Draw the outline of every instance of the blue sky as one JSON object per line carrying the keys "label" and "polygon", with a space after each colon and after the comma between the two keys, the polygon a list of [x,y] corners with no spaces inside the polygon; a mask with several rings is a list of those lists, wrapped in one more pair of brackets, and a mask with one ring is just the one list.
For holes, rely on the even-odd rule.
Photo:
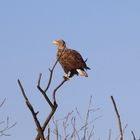
{"label": "blue sky", "polygon": [[[31,115],[27,108],[21,95],[20,90],[17,84],[17,79],[20,78],[26,90],[28,96],[36,109],[41,111],[39,116],[43,122],[43,120],[46,113],[42,113],[49,110],[49,106],[44,101],[42,97],[38,92],[36,88],[37,79],[40,72],[43,72],[43,79],[42,83],[44,87],[49,73],[48,68],[51,67],[55,60],[56,48],[51,43],[53,39],[63,38],[67,43],[68,47],[78,50],[84,58],[88,58],[87,64],[91,69],[88,78],[80,77],[76,76],[66,83],[59,91],[57,95],[57,98],[59,106],[55,116],[56,118],[60,118],[76,107],[84,114],[91,94],[93,97],[93,107],[100,107],[100,109],[94,117],[101,115],[103,117],[96,121],[95,128],[95,138],[107,139],[109,129],[112,129],[113,136],[117,136],[118,128],[116,125],[116,118],[110,98],[112,94],[116,100],[121,116],[123,126],[128,123],[128,126],[125,133],[126,140],[131,139],[131,135],[130,131],[133,130],[136,135],[140,137],[140,127],[138,122],[140,117],[140,111],[136,108],[139,107],[140,77],[140,21],[140,1],[136,0],[105,0],[87,0],[67,1],[61,0],[57,1],[51,0],[53,1],[44,0],[40,1],[36,0],[26,0],[22,1],[16,0],[1,0],[0,3],[0,78],[0,101],[6,97],[6,104],[0,111],[1,120],[7,117],[7,114],[10,118],[11,122],[17,122],[16,127],[11,130],[10,129],[11,137],[1,138],[2,139],[10,140],[29,139],[33,139],[36,132],[34,123]],[[62,79],[63,71],[59,64],[57,65],[49,94],[51,97],[51,92],[53,89]]]}

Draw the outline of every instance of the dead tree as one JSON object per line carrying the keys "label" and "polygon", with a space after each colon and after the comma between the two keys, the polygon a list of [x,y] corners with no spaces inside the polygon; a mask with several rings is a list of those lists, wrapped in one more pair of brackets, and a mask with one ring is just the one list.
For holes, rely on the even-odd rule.
{"label": "dead tree", "polygon": [[[41,94],[42,94],[46,101],[49,105],[51,109],[51,110],[48,115],[47,115],[45,120],[43,124],[44,125],[41,125],[39,120],[37,116],[37,114],[40,112],[36,112],[35,113],[34,108],[26,95],[25,91],[22,85],[20,80],[18,78],[18,84],[21,90],[21,92],[25,100],[26,104],[32,115],[37,128],[37,135],[35,139],[36,140],[46,140],[45,136],[44,135],[45,130],[48,125],[48,124],[55,112],[58,106],[56,99],[56,94],[57,90],[69,79],[66,79],[64,76],[63,79],[53,91],[52,93],[52,97],[53,101],[51,101],[47,94],[49,88],[51,84],[53,74],[55,67],[58,62],[58,60],[56,60],[56,61],[51,69],[49,69],[50,74],[49,77],[48,83],[45,89],[44,90],[41,86],[41,82],[42,74],[39,75],[38,84],[37,82],[37,87]],[[48,133],[47,140],[49,140],[49,137],[50,131],[48,128]]]}

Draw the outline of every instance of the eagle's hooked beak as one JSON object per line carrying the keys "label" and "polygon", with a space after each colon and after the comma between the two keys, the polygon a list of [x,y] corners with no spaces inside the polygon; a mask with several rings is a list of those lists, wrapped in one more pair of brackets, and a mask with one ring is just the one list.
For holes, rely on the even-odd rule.
{"label": "eagle's hooked beak", "polygon": [[53,39],[52,44],[57,45],[58,45],[58,41],[57,40],[54,40]]}

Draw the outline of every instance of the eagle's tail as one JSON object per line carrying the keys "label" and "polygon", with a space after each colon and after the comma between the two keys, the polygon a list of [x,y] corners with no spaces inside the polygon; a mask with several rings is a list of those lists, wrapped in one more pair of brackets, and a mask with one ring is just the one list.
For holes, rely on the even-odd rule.
{"label": "eagle's tail", "polygon": [[90,69],[86,64],[86,63],[88,59],[87,57],[84,61],[86,66],[85,65],[85,69],[91,70]]}
{"label": "eagle's tail", "polygon": [[79,74],[79,75],[83,76],[88,77],[88,75],[85,71],[80,69],[76,69],[76,70]]}

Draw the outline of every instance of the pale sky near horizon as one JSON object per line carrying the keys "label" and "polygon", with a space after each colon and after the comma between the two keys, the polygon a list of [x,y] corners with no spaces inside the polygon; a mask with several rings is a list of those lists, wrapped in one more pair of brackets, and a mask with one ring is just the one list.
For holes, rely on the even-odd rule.
{"label": "pale sky near horizon", "polygon": [[[0,121],[5,119],[8,115],[10,118],[10,123],[18,122],[15,127],[8,131],[12,136],[8,137],[0,137],[1,140],[14,140],[25,139],[30,140],[34,139],[36,132],[36,128],[31,115],[26,106],[17,83],[18,77],[22,82],[24,87],[29,98],[35,107],[36,111],[40,111],[39,116],[42,122],[49,109],[49,107],[38,92],[36,87],[38,76],[40,72],[43,74],[43,79],[42,83],[44,87],[46,85],[49,72],[48,69],[55,61],[56,48],[51,42],[55,39],[61,38],[65,40],[68,47],[72,48],[80,52],[84,59],[88,58],[87,64],[91,69],[88,73],[90,77],[86,78],[76,76],[62,86],[57,95],[57,98],[59,106],[55,115],[56,118],[60,118],[77,107],[82,114],[86,111],[90,95],[93,95],[93,107],[101,109],[92,117],[103,116],[95,122],[95,140],[99,139],[103,140],[108,138],[109,129],[112,129],[112,134],[114,138],[118,135],[118,130],[115,113],[109,96],[113,95],[118,106],[122,121],[123,127],[128,124],[124,135],[126,140],[132,140],[131,130],[133,130],[138,139],[140,136],[140,126],[139,124],[140,112],[138,108],[140,105],[140,23],[140,0],[82,0],[72,1],[58,0],[60,1],[52,0],[53,1],[45,0],[40,1],[36,0],[11,0],[0,0],[0,78],[0,102],[6,97],[6,103],[0,110]],[[52,85],[49,92],[49,96],[51,96],[51,92],[62,79],[63,71],[59,64],[58,64],[55,70]]]}

